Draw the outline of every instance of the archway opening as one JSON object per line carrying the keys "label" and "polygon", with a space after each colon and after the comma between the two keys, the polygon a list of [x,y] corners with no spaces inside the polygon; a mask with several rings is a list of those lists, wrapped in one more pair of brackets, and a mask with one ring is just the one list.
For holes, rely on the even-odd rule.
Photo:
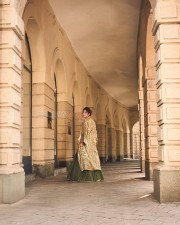
{"label": "archway opening", "polygon": [[133,159],[140,159],[140,128],[139,121],[135,123],[132,129],[132,145]]}
{"label": "archway opening", "polygon": [[24,45],[25,49],[25,56],[23,61],[22,74],[22,95],[21,93],[22,101],[22,134],[21,132],[22,138],[22,161],[24,166],[24,170],[26,175],[32,173],[32,64],[31,51],[29,41],[27,34],[25,34],[25,40]]}

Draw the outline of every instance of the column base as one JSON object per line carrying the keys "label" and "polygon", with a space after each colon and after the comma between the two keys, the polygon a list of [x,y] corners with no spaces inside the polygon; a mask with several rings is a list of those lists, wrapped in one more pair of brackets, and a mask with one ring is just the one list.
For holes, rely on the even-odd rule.
{"label": "column base", "polygon": [[120,155],[120,161],[124,159],[124,155]]}
{"label": "column base", "polygon": [[70,160],[62,163],[59,165],[63,165],[64,166],[59,166],[59,168],[63,168],[64,167],[69,168],[69,166],[70,166],[73,159],[73,158]]}
{"label": "column base", "polygon": [[102,163],[106,163],[106,157],[101,157],[100,155],[100,162]]}
{"label": "column base", "polygon": [[158,167],[156,166],[160,164],[157,162],[155,162],[145,161],[145,176],[146,180],[148,180],[152,181],[153,179],[153,172],[155,168],[156,167]]}
{"label": "column base", "polygon": [[33,173],[36,175],[34,176],[38,176],[42,178],[43,178],[51,176],[55,175],[54,174],[54,163],[50,163],[48,164],[42,165],[38,165],[34,164],[33,167]]}
{"label": "column base", "polygon": [[107,162],[112,162],[113,161],[112,156],[108,156]]}
{"label": "column base", "polygon": [[112,162],[116,162],[116,156],[112,156]]}
{"label": "column base", "polygon": [[5,203],[10,204],[18,201],[22,199],[25,195],[25,173],[23,172],[19,172],[21,173],[5,174],[0,174],[0,184],[1,182],[0,189],[0,203]]}
{"label": "column base", "polygon": [[154,197],[160,202],[180,202],[180,170],[156,169],[154,171]]}

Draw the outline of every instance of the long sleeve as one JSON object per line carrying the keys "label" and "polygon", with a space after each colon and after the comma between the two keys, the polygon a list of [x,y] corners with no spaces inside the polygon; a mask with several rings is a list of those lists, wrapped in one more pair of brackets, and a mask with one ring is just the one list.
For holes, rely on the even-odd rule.
{"label": "long sleeve", "polygon": [[91,139],[91,141],[95,144],[97,144],[98,139],[97,136],[96,124],[95,124],[94,120],[91,119],[89,127],[89,132]]}
{"label": "long sleeve", "polygon": [[82,123],[80,133],[80,137],[79,135],[78,142],[80,143],[84,143],[84,123]]}

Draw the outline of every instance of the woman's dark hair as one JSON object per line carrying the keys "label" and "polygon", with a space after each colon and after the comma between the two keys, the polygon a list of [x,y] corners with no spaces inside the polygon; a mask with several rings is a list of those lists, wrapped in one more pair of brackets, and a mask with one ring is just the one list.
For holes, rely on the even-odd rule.
{"label": "woman's dark hair", "polygon": [[92,114],[92,110],[88,107],[84,107],[86,108],[83,108],[83,112],[85,110],[87,112],[91,115]]}

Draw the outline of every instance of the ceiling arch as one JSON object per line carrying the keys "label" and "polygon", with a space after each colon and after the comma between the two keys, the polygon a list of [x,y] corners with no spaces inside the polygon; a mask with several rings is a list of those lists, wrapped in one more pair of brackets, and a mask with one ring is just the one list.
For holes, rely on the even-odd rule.
{"label": "ceiling arch", "polygon": [[137,77],[136,52],[139,19],[141,0],[97,0],[99,1],[91,0],[92,1],[86,0],[49,0],[49,1],[58,20],[69,38],[76,53],[86,68],[89,73],[111,96],[124,105],[131,107],[137,105],[138,101],[138,93],[137,88],[138,84]]}

